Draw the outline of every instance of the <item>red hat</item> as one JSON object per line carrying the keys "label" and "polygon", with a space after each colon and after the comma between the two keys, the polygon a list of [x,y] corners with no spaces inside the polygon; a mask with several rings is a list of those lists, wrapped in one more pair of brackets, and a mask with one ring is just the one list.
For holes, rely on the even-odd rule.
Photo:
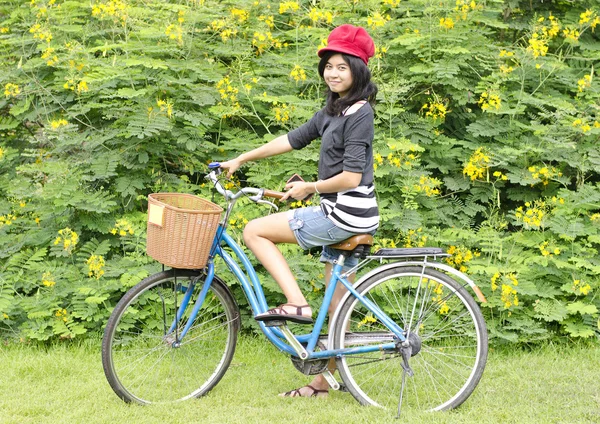
{"label": "red hat", "polygon": [[374,55],[375,51],[374,43],[372,39],[364,28],[355,26],[348,24],[344,24],[334,29],[330,34],[328,38],[328,45],[318,51],[318,56],[322,57],[325,52],[331,51],[348,54],[359,57],[366,64],[368,64],[368,59]]}

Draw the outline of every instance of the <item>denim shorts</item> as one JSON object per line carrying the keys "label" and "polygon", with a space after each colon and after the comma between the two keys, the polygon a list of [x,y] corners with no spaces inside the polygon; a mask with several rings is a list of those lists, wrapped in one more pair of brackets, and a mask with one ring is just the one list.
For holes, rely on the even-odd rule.
{"label": "denim shorts", "polygon": [[[314,207],[300,208],[288,211],[288,220],[290,228],[293,232],[299,245],[306,250],[315,247],[324,247],[319,261],[324,263],[328,262],[333,264],[338,258],[342,251],[329,247],[328,245],[337,243],[355,235],[360,234],[347,231],[338,227],[327,217],[319,206]],[[358,258],[352,256],[345,258],[344,267],[344,271],[353,267],[358,263]]]}

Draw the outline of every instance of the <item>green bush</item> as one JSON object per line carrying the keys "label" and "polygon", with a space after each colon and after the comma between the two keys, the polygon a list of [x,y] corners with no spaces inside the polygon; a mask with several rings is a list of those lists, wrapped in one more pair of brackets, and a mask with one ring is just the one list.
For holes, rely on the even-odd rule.
{"label": "green bush", "polygon": [[[599,330],[600,244],[600,85],[597,78],[600,11],[595,1],[406,0],[242,1],[191,0],[172,2],[45,0],[5,0],[0,7],[0,84],[5,90],[0,99],[0,324],[3,333],[31,339],[71,338],[101,329],[117,300],[129,288],[161,267],[145,255],[145,214],[147,193],[164,191],[191,192],[210,198],[212,193],[203,180],[207,162],[231,158],[303,123],[322,105],[323,86],[316,73],[317,52],[332,28],[345,22],[366,26],[378,48],[370,66],[380,90],[376,110],[376,182],[383,223],[376,237],[378,247],[440,245],[453,254],[447,262],[469,273],[489,300],[483,307],[492,336],[499,342],[529,342],[562,336],[596,338]],[[246,168],[238,176],[244,184],[280,189],[294,171],[309,179],[315,178],[318,145]],[[294,246],[283,247],[311,304],[318,304],[323,285],[318,259]],[[262,215],[265,209],[242,203],[232,218],[231,229],[239,238],[244,221]],[[276,285],[259,266],[269,303],[282,300]],[[233,288],[246,314],[250,314],[239,287]]]}

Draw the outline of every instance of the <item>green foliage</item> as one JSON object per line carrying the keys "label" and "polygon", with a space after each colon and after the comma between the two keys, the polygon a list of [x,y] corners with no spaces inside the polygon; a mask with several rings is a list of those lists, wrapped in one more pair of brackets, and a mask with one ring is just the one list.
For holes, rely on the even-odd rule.
{"label": "green foliage", "polygon": [[[489,301],[484,307],[492,336],[503,342],[528,342],[563,336],[590,338],[598,334],[600,276],[600,188],[598,51],[599,13],[597,2],[409,0],[243,1],[189,0],[172,3],[142,3],[136,0],[67,1],[57,0],[6,0],[0,7],[0,86],[4,89],[0,105],[0,329],[30,339],[72,338],[101,329],[116,302],[126,290],[161,266],[145,256],[145,198],[150,192],[186,191],[212,198],[202,179],[208,162],[232,157],[303,124],[322,104],[323,87],[316,70],[316,51],[333,27],[347,22],[368,27],[378,49],[369,66],[379,87],[375,145],[376,182],[383,223],[376,237],[378,246],[444,245],[453,255],[448,262],[473,276]],[[295,171],[308,180],[316,178],[318,145],[248,167],[239,174],[242,183],[276,189]],[[316,307],[323,286],[318,259],[294,247],[283,247],[310,302]],[[231,226],[240,238],[243,222],[266,212],[251,204],[240,204]],[[282,299],[275,284],[259,266],[269,303]],[[237,299],[249,313],[240,287],[233,287]]]}

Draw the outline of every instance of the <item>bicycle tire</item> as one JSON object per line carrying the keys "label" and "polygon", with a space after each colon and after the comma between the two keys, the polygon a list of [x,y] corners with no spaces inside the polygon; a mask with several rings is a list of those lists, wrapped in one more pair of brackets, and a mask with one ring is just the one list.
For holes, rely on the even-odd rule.
{"label": "bicycle tire", "polygon": [[[348,390],[361,404],[400,409],[399,402],[402,398],[402,408],[435,411],[456,408],[468,398],[480,381],[487,360],[488,346],[487,332],[484,319],[476,302],[463,286],[443,273],[430,269],[425,270],[420,291],[416,289],[423,272],[420,267],[397,266],[380,272],[370,277],[358,286],[357,291],[375,303],[407,333],[415,351],[408,362],[415,375],[403,376],[403,359],[398,350],[343,356],[337,359],[337,365],[341,378]],[[395,339],[391,331],[376,318],[353,296],[349,296],[340,308],[334,326],[334,349],[391,342]],[[403,389],[403,377],[406,383]]]}
{"label": "bicycle tire", "polygon": [[209,392],[223,377],[234,355],[240,323],[239,309],[229,290],[220,278],[215,276],[204,302],[187,334],[178,347],[176,337],[167,329],[174,323],[177,309],[181,306],[183,295],[194,278],[198,278],[189,303],[176,327],[179,335],[188,320],[196,299],[203,285],[203,275],[194,270],[169,270],[149,276],[127,292],[115,307],[107,323],[102,343],[102,359],[105,375],[114,392],[124,401],[143,404],[173,402],[201,396]]}

